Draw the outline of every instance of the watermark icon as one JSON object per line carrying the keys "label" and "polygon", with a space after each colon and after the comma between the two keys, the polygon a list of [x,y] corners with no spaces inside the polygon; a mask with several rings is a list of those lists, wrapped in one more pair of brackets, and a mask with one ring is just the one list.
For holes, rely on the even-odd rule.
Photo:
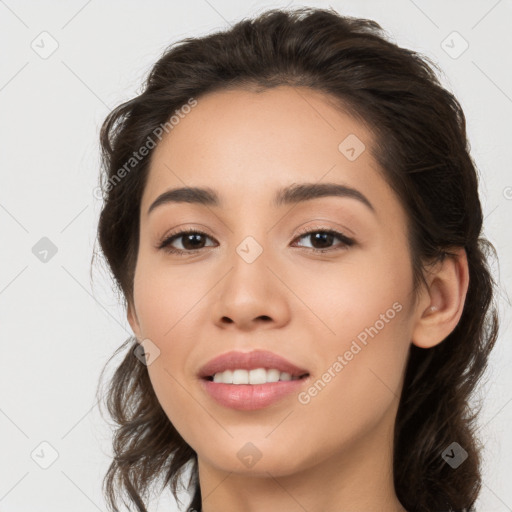
{"label": "watermark icon", "polygon": [[48,469],[57,459],[59,455],[56,449],[47,441],[43,441],[32,451],[30,455],[33,460],[43,469]]}
{"label": "watermark icon", "polygon": [[510,200],[512,199],[512,186],[508,186],[503,189],[503,194],[505,198],[505,199]]}
{"label": "watermark icon", "polygon": [[31,47],[34,52],[41,58],[46,60],[58,49],[59,45],[57,41],[51,34],[46,31],[42,31],[31,43]]}
{"label": "watermark icon", "polygon": [[461,445],[456,442],[453,442],[443,451],[441,455],[444,460],[454,469],[458,468],[468,457],[468,454]]}
{"label": "watermark icon", "polygon": [[48,263],[58,251],[57,247],[48,237],[42,237],[32,248],[32,253],[43,263]]}
{"label": "watermark icon", "polygon": [[262,453],[252,442],[248,442],[237,452],[237,456],[239,459],[246,467],[251,468],[262,458]]}
{"label": "watermark icon", "polygon": [[452,31],[441,43],[441,48],[453,59],[457,59],[466,51],[469,46],[469,44],[465,38],[457,31]]}
{"label": "watermark icon", "polygon": [[236,251],[243,260],[247,263],[251,263],[255,261],[259,257],[263,251],[263,249],[259,243],[251,236],[248,236],[237,246]]}
{"label": "watermark icon", "polygon": [[359,345],[358,340],[363,346],[367,345],[368,335],[373,339],[396,315],[403,307],[399,302],[395,302],[384,314],[380,314],[379,319],[371,326],[366,328],[357,335],[357,339],[352,340],[350,348],[342,355],[338,355],[337,358],[322,375],[319,379],[305,391],[298,393],[298,401],[303,405],[309,404],[312,398],[318,395],[344,368],[363,348]]}
{"label": "watermark icon", "polygon": [[140,342],[137,346],[133,351],[135,357],[145,365],[148,366],[152,364],[160,355],[160,350],[158,346],[153,342],[147,338]]}
{"label": "watermark icon", "polygon": [[350,134],[339,144],[338,149],[349,161],[355,161],[364,151],[366,147],[362,141],[354,134]]}
{"label": "watermark icon", "polygon": [[[144,143],[138,150],[133,152],[131,157],[127,160],[123,166],[118,169],[116,173],[109,178],[105,187],[105,192],[108,193],[135,167],[148,155],[150,151],[156,147],[157,143],[155,139],[162,140],[164,133],[168,133],[191,111],[191,107],[195,107],[198,103],[196,99],[190,98],[185,105],[184,105],[171,116],[169,120],[155,128],[152,132],[146,139]],[[93,194],[96,199],[103,199],[103,192],[101,187],[94,187]]]}

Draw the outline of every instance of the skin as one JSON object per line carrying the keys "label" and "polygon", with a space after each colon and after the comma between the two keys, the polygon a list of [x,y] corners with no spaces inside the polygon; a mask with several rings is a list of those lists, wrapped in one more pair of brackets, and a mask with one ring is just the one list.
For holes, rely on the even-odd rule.
{"label": "skin", "polygon": [[[392,472],[392,435],[410,343],[427,349],[441,342],[455,327],[461,315],[468,284],[467,260],[464,250],[433,268],[417,302],[413,301],[411,264],[406,231],[406,215],[397,197],[383,179],[371,154],[372,135],[361,123],[335,108],[320,91],[283,86],[260,93],[238,90],[211,93],[198,99],[198,103],[162,140],[154,151],[141,205],[139,250],[134,282],[134,297],[128,309],[128,320],[139,341],[149,339],[161,352],[147,368],[156,394],[172,424],[197,454],[204,512],[234,511],[389,512],[405,511],[395,495]],[[212,357],[233,350],[268,349],[307,369],[311,376],[301,390],[306,390],[347,351],[360,332],[375,324],[397,302],[402,309],[378,331],[326,386],[304,405],[294,393],[269,407],[254,411],[240,411],[220,406],[202,390],[196,373]],[[269,206],[275,190],[295,182],[328,182],[345,184],[362,192],[374,206],[375,213],[355,198],[325,197],[276,208]],[[167,203],[146,214],[153,201],[167,189],[184,186],[211,186],[226,203],[221,208],[185,203]],[[207,232],[196,255],[177,256],[155,248],[164,237],[185,227]],[[356,241],[349,247],[336,238],[322,245],[299,230],[319,227],[337,230]],[[339,143],[354,133],[367,147],[353,162],[338,150]],[[247,236],[252,236],[264,251],[249,264],[235,250]],[[252,467],[246,467],[236,455],[250,441],[262,456]],[[183,237],[174,240],[173,247],[184,250],[195,247]],[[331,248],[329,253],[314,253],[313,248]]]}

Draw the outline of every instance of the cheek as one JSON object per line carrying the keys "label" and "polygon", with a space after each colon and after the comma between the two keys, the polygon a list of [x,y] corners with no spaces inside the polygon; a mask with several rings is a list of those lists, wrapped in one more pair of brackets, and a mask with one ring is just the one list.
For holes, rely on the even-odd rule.
{"label": "cheek", "polygon": [[331,340],[335,349],[341,349],[341,344],[358,336],[364,341],[364,331],[376,323],[379,331],[390,331],[389,324],[397,324],[396,319],[406,316],[405,307],[409,300],[412,284],[412,272],[408,261],[402,257],[397,263],[397,255],[373,253],[342,262],[338,265],[327,265],[302,269],[297,273],[287,272],[286,279],[297,298],[290,296],[290,303],[295,305],[295,315],[301,313],[301,322],[305,322],[329,344]]}
{"label": "cheek", "polygon": [[202,410],[190,393],[190,381],[184,371],[184,367],[193,346],[202,308],[198,302],[208,289],[190,272],[185,272],[181,269],[165,269],[155,264],[146,264],[143,260],[137,268],[134,283],[134,298],[142,336],[156,345],[159,354],[148,367],[148,373],[157,398],[170,421],[187,443],[194,444],[193,439],[189,439],[190,425],[194,423],[201,414]]}
{"label": "cheek", "polygon": [[339,272],[330,272],[329,279],[323,278],[313,280],[318,285],[315,289],[303,287],[301,293],[307,293],[308,305],[317,316],[315,331],[323,334],[317,336],[322,342],[322,357],[313,387],[302,398],[308,415],[319,418],[327,414],[340,425],[353,423],[351,417],[362,423],[375,421],[400,395],[403,372],[410,344],[409,305],[412,279],[408,261],[403,257],[397,265],[397,256],[389,254],[349,269],[345,267]]}
{"label": "cheek", "polygon": [[[190,382],[186,380],[180,372],[173,368],[171,362],[181,357],[167,348],[161,352],[160,357],[147,367],[152,386],[158,401],[162,409],[172,425],[188,445],[197,450],[204,436],[204,426],[211,416],[205,414],[205,410],[193,393]],[[214,428],[215,424],[209,427]]]}
{"label": "cheek", "polygon": [[[311,383],[298,398],[300,403],[295,419],[301,418],[302,428],[298,435],[322,429],[322,446],[333,447],[343,445],[351,446],[359,438],[376,428],[386,416],[395,414],[401,392],[403,373],[410,345],[407,341],[406,323],[400,316],[406,309],[395,302],[395,308],[387,309],[372,303],[373,312],[362,307],[352,315],[344,319],[340,318],[335,326],[338,336],[325,336],[322,341],[323,363]],[[274,442],[288,443],[287,432],[285,431],[275,436]],[[384,313],[384,321],[375,313]],[[381,304],[387,306],[388,302],[384,300]]]}
{"label": "cheek", "polygon": [[183,317],[184,323],[190,322],[189,315],[194,315],[194,307],[207,291],[205,282],[195,276],[193,270],[184,271],[184,267],[167,268],[155,262],[150,264],[143,261],[137,268],[134,280],[134,297],[137,314],[145,337],[166,340],[170,339],[180,328],[179,323]]}

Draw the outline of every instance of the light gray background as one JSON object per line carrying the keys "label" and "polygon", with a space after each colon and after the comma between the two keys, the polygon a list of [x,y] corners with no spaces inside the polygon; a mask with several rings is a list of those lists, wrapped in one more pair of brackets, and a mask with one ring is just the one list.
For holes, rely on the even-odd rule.
{"label": "light gray background", "polygon": [[[110,461],[110,431],[98,411],[95,395],[99,372],[111,354],[132,333],[106,273],[96,266],[91,284],[89,269],[100,205],[93,192],[97,184],[99,161],[98,136],[100,124],[111,108],[139,92],[143,78],[168,44],[184,37],[206,34],[271,7],[304,5],[336,8],[340,13],[376,19],[398,44],[430,56],[444,71],[443,83],[454,92],[465,110],[473,156],[482,174],[481,197],[485,213],[485,234],[497,248],[501,263],[494,268],[501,287],[502,331],[481,393],[485,398],[480,430],[485,446],[485,474],[478,512],[512,511],[510,475],[512,460],[512,405],[510,299],[505,291],[511,284],[512,157],[510,119],[512,115],[512,0],[466,1],[431,1],[419,0],[320,2],[236,2],[232,0],[191,0],[184,3],[86,0],[37,2],[0,0],[0,121],[1,161],[0,220],[2,243],[0,274],[1,389],[0,406],[0,512],[85,511],[107,510],[99,486]],[[44,263],[31,250],[42,237],[50,238],[58,252]],[[172,498],[163,497],[150,505],[152,511],[176,511]],[[450,34],[456,30],[470,46],[464,53],[453,59],[464,41]],[[39,465],[52,463],[52,449],[59,455],[46,470]],[[453,47],[451,57],[443,47],[443,40]],[[59,44],[55,52],[44,59],[52,44]]]}

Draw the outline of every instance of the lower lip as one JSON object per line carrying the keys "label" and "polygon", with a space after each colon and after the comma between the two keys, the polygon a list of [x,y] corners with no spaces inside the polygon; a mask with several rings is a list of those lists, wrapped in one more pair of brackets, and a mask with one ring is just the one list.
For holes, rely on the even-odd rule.
{"label": "lower lip", "polygon": [[230,408],[240,410],[254,410],[264,408],[297,391],[303,386],[308,377],[300,379],[253,385],[247,384],[228,384],[218,383],[202,379],[202,385],[208,394],[221,405]]}

